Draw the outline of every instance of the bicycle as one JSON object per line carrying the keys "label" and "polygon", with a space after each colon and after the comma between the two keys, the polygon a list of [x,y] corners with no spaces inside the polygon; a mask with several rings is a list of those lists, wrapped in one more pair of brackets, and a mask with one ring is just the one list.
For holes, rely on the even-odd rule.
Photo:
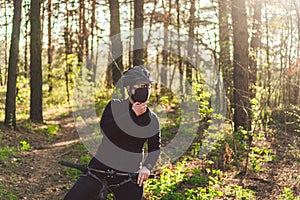
{"label": "bicycle", "polygon": [[[127,183],[131,181],[136,182],[138,175],[138,173],[123,173],[117,172],[113,170],[106,170],[108,171],[98,170],[94,169],[87,166],[67,161],[59,161],[59,165],[60,164],[64,166],[77,169],[83,173],[81,176],[89,176],[93,178],[99,182],[101,186],[101,188],[99,188],[99,192],[98,196],[96,200],[107,200],[107,197],[109,193],[113,193],[111,189],[116,188]],[[108,185],[106,180],[105,179],[105,178],[102,179],[96,176],[95,173],[98,174],[102,174],[109,178],[116,176],[119,176],[128,177],[128,178],[121,182],[117,184],[114,184]],[[155,178],[155,175],[151,174],[150,174],[149,178]]]}

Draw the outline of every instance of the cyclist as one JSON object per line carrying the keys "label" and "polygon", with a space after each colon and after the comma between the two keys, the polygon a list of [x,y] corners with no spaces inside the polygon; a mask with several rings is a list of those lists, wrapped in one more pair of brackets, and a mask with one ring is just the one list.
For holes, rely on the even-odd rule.
{"label": "cyclist", "polygon": [[[160,127],[157,116],[147,106],[148,100],[150,95],[152,79],[148,70],[143,66],[136,66],[124,72],[121,78],[122,84],[126,89],[129,97],[126,99],[113,99],[107,105],[104,111],[100,122],[100,126],[103,137],[96,154],[90,161],[89,166],[91,168],[104,171],[111,170],[124,173],[138,172],[137,182],[127,182],[115,188],[111,189],[116,200],[141,200],[143,195],[143,182],[148,179],[149,175],[159,156],[161,143],[160,132]],[[96,179],[91,176],[81,176],[65,196],[65,200],[82,200],[97,199],[100,185]],[[104,177],[106,175],[94,173],[98,178],[107,182],[107,185],[117,184],[123,182],[125,178],[116,176]],[[144,159],[144,148],[146,145],[148,154]]]}

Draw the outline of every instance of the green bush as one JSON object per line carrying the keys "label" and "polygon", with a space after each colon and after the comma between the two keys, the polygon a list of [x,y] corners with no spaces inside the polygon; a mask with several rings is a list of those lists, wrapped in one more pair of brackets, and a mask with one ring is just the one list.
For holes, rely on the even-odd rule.
{"label": "green bush", "polygon": [[31,148],[30,144],[25,140],[21,140],[20,143],[21,144],[20,149],[22,151],[29,151]]}

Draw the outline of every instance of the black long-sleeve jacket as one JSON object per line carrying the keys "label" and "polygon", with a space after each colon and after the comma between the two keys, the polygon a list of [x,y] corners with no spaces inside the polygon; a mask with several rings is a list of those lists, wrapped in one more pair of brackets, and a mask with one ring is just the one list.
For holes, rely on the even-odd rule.
{"label": "black long-sleeve jacket", "polygon": [[[149,166],[148,168],[155,165],[160,153],[161,138],[160,135],[160,126],[156,115],[152,111],[147,108],[146,112],[140,116],[136,116],[128,99],[120,100],[115,99],[109,102],[104,111],[102,117],[100,124],[101,130],[103,137],[102,141],[98,149],[96,154],[91,161],[89,165],[91,167],[104,170],[109,168],[125,172],[136,172],[142,165]],[[148,151],[147,158],[143,160],[144,156],[144,145],[146,142]]]}

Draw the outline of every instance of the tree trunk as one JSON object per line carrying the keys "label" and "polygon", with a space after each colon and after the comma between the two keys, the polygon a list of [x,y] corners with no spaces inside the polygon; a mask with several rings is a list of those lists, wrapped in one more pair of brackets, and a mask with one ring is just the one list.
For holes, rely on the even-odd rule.
{"label": "tree trunk", "polygon": [[117,0],[109,0],[110,16],[110,38],[111,42],[109,60],[108,70],[111,70],[112,80],[112,84],[115,86],[121,77],[123,71],[122,54],[123,49],[122,44],[120,30],[120,22],[119,5],[119,1]]}
{"label": "tree trunk", "polygon": [[[89,56],[89,34],[90,36],[89,32],[88,28],[89,28],[88,24],[88,20],[86,18],[86,13],[88,12],[88,8],[87,10],[86,7],[87,2],[84,7],[83,5],[83,29],[84,43],[85,55],[86,57]],[[89,69],[90,73],[92,69],[90,67]]]}
{"label": "tree trunk", "polygon": [[255,1],[254,9],[253,24],[252,30],[253,30],[250,46],[251,54],[249,62],[250,68],[249,80],[250,92],[251,98],[255,98],[256,93],[255,86],[256,88],[257,74],[257,62],[259,54],[258,53],[260,48],[261,38],[261,16],[262,2],[260,1]]}
{"label": "tree trunk", "polygon": [[228,0],[219,0],[219,6],[218,4],[219,14],[219,40],[220,46],[219,65],[220,71],[222,71],[224,81],[224,86],[226,93],[226,95],[231,95],[227,98],[232,99],[232,92],[230,92],[230,86],[232,86],[232,75],[233,77],[232,70],[232,64],[230,58],[230,32],[228,20],[229,20],[228,14],[229,10],[228,6],[229,2]]}
{"label": "tree trunk", "polygon": [[5,60],[4,64],[5,62],[4,71],[4,78],[3,85],[7,84],[7,80],[6,76],[7,78],[8,62],[8,50],[7,52],[8,46],[8,19],[7,6],[7,2],[6,0],[4,5],[5,7],[4,13],[5,17],[5,26],[6,24],[5,29]]}
{"label": "tree trunk", "polygon": [[[167,78],[168,58],[168,50],[169,36],[168,38],[169,33],[168,28],[169,28],[170,18],[170,14],[167,10],[167,2],[165,6],[163,1],[164,19],[164,34],[163,38],[164,44],[163,42],[162,59],[162,64],[163,64],[161,68],[160,76],[162,85],[167,86],[168,82]],[[170,3],[169,6],[171,6]]]}
{"label": "tree trunk", "polygon": [[51,93],[53,89],[53,74],[52,69],[53,51],[54,46],[52,46],[52,0],[48,0],[48,34],[48,68],[48,86],[49,84],[48,92]]}
{"label": "tree trunk", "polygon": [[133,64],[134,66],[143,65],[144,63],[144,45],[143,34],[144,12],[143,5],[144,7],[144,0],[134,0],[134,39],[133,58]]}
{"label": "tree trunk", "polygon": [[41,51],[41,21],[40,16],[41,0],[31,0],[30,13],[30,21],[31,27],[30,34],[31,32],[30,43],[30,85],[31,94],[30,103],[30,119],[35,122],[41,123],[43,122],[42,109],[42,74]]}
{"label": "tree trunk", "polygon": [[[95,55],[97,56],[97,54],[95,51],[94,53],[94,45],[95,35],[96,19],[96,0],[92,0],[92,8],[91,25],[91,48],[90,46],[91,51],[92,61],[93,59],[97,59],[97,57],[95,58],[94,54]],[[93,65],[92,73],[93,71],[92,76],[92,82],[95,82],[96,74],[96,70],[97,62]]]}
{"label": "tree trunk", "polygon": [[[271,85],[270,74],[271,76],[270,67],[270,51],[269,46],[270,48],[269,41],[269,22],[267,10],[265,10],[266,24],[266,59],[267,63],[266,70],[266,79],[264,88],[267,88],[268,93],[267,93],[267,105],[269,108],[270,104],[270,98],[269,99],[268,97],[270,97],[271,90]],[[265,118],[264,121],[263,123],[265,123]]]}
{"label": "tree trunk", "polygon": [[280,73],[279,88],[277,98],[277,105],[275,106],[279,106],[280,104],[284,105],[284,103],[283,99],[285,95],[284,94],[285,90],[284,89],[284,81],[285,77],[284,70],[284,53],[283,55],[284,49],[284,32],[285,31],[281,30],[280,39],[281,43],[280,44],[280,50],[279,48],[280,55]]}
{"label": "tree trunk", "polygon": [[72,82],[69,79],[69,75],[72,71],[72,65],[69,61],[69,55],[73,54],[72,53],[72,45],[71,41],[72,35],[70,26],[69,17],[70,12],[68,8],[68,0],[65,0],[66,10],[66,17],[65,15],[66,26],[64,30],[64,34],[65,50],[65,62],[66,66],[65,71],[65,84],[67,96],[67,101],[69,104],[70,100],[70,95],[69,82]]}
{"label": "tree trunk", "polygon": [[176,22],[177,20],[177,45],[178,61],[179,76],[180,80],[180,96],[184,95],[183,94],[183,66],[181,54],[181,49],[180,32],[180,5],[179,0],[176,0],[176,5],[177,17]]}
{"label": "tree trunk", "polygon": [[21,20],[22,0],[15,0],[14,2],[14,6],[13,27],[12,32],[11,43],[9,59],[8,78],[7,89],[6,97],[5,112],[5,125],[11,128],[16,128],[16,83],[18,63],[19,50],[20,28]]}
{"label": "tree trunk", "polygon": [[249,102],[249,96],[248,87],[249,75],[248,68],[249,64],[248,51],[249,46],[248,43],[247,18],[244,0],[232,0],[232,15],[233,31],[234,53],[234,90],[233,95],[234,117],[234,125],[235,131],[238,131],[241,126],[245,130],[250,130],[250,122],[248,117],[250,113]]}
{"label": "tree trunk", "polygon": [[145,42],[144,53],[144,58],[145,62],[149,62],[147,61],[148,57],[148,46],[151,39],[152,33],[152,29],[154,21],[154,17],[156,12],[157,2],[157,0],[154,0],[154,5],[150,15],[149,24],[149,31],[148,36]]}
{"label": "tree trunk", "polygon": [[132,35],[131,35],[133,27],[133,17],[134,19],[133,12],[133,1],[129,1],[130,12],[129,23],[129,29],[130,33],[129,37],[128,46],[129,50],[128,55],[128,63],[129,67],[132,67],[133,63],[133,59],[132,44]]}
{"label": "tree trunk", "polygon": [[24,35],[25,39],[24,54],[24,74],[25,78],[29,77],[29,71],[28,67],[29,69],[28,54],[28,47],[29,49],[28,44],[30,42],[28,42],[30,34],[28,30],[28,25],[30,20],[29,13],[29,6],[31,5],[26,4],[25,6],[24,4],[25,12],[25,37]]}
{"label": "tree trunk", "polygon": [[191,87],[192,83],[192,66],[191,62],[194,55],[194,38],[195,32],[194,34],[195,28],[195,2],[196,4],[195,0],[191,0],[190,3],[190,10],[189,27],[189,31],[188,36],[189,34],[188,45],[188,50],[187,55],[188,59],[186,61],[186,79],[189,86],[186,87],[187,89]]}
{"label": "tree trunk", "polygon": [[85,7],[84,0],[79,0],[79,23],[78,40],[78,62],[80,66],[83,62],[84,46],[84,33],[85,19],[84,21],[85,15],[84,10]]}
{"label": "tree trunk", "polygon": [[[39,37],[43,38],[44,25],[45,19],[46,4],[46,2],[45,4],[46,0],[41,0],[41,9],[40,7],[41,11],[41,36]],[[43,41],[41,39],[41,45]]]}

